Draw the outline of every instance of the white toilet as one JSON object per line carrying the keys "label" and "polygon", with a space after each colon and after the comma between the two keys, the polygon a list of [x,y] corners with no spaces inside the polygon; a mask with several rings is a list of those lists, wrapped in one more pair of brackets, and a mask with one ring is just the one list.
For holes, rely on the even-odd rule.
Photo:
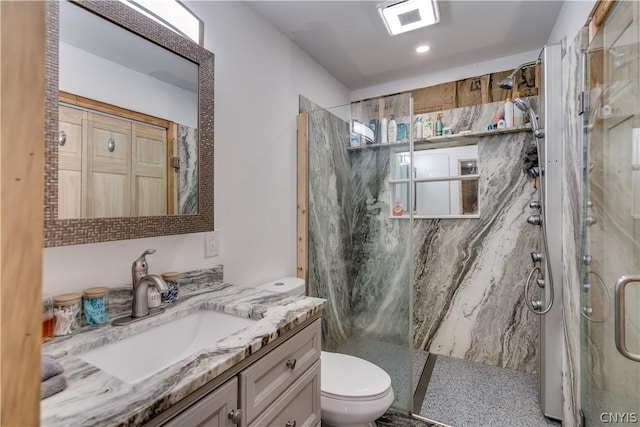
{"label": "white toilet", "polygon": [[[322,351],[321,356],[321,415],[323,427],[359,427],[368,425],[384,414],[394,401],[394,395],[389,375],[383,370],[374,364],[359,358],[342,354]],[[257,288],[277,292],[282,292],[292,295],[304,295],[305,287],[304,279],[288,277],[263,284]]]}

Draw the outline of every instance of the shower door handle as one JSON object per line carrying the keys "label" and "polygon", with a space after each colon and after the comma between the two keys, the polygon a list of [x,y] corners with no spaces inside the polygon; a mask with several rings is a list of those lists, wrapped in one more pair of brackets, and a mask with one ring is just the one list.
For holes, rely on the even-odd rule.
{"label": "shower door handle", "polygon": [[634,361],[640,362],[640,354],[633,353],[629,352],[626,345],[625,324],[626,313],[625,310],[625,288],[629,283],[640,282],[640,276],[636,275],[637,276],[623,276],[618,279],[615,286],[615,339],[617,350],[625,357]]}

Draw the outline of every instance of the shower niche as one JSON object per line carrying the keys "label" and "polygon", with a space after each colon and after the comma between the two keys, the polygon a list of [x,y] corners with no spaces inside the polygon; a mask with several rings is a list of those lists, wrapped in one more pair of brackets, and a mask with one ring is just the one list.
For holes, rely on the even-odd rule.
{"label": "shower niche", "polygon": [[[479,166],[478,144],[471,145],[429,149],[416,149],[413,153],[413,166],[411,152],[394,150],[391,155],[391,176],[389,181],[392,205],[391,216],[397,218],[405,218],[409,216],[408,209],[413,209],[414,218],[479,218],[478,190]],[[413,204],[409,204],[411,185],[414,191]]]}

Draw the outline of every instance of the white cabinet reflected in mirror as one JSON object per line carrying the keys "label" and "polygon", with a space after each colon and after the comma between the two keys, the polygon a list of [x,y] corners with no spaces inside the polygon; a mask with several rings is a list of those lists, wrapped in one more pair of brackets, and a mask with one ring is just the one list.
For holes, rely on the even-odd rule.
{"label": "white cabinet reflected in mirror", "polygon": [[63,0],[60,4],[59,27],[59,77],[60,103],[59,118],[58,219],[154,216],[198,213],[198,65],[107,20],[72,3]]}
{"label": "white cabinet reflected in mirror", "polygon": [[[392,153],[391,198],[392,216],[401,217],[409,217],[408,207],[413,208],[414,218],[479,218],[478,201],[478,182],[479,176],[478,145],[465,146],[418,150],[413,152],[413,167],[411,163],[411,153],[405,151]],[[414,197],[410,206],[410,186],[413,182],[414,189]],[[409,174],[413,174],[413,180]]]}

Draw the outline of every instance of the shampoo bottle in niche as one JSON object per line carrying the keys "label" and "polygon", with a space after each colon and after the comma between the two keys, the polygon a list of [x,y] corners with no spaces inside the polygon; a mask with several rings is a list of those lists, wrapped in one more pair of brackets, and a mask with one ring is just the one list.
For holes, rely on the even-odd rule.
{"label": "shampoo bottle in niche", "polygon": [[505,104],[505,114],[504,116],[506,128],[512,128],[514,125],[514,105],[511,99],[512,98],[507,98]]}
{"label": "shampoo bottle in niche", "polygon": [[388,141],[389,143],[393,143],[397,142],[397,124],[395,120],[394,115],[391,115],[391,119],[389,120],[387,132],[388,134]]}
{"label": "shampoo bottle in niche", "polygon": [[384,144],[388,143],[388,121],[385,117],[380,120],[380,137],[381,139],[379,143]]}
{"label": "shampoo bottle in niche", "polygon": [[423,137],[423,120],[421,115],[416,116],[415,125],[415,138],[418,139],[422,139]]}
{"label": "shampoo bottle in niche", "polygon": [[442,136],[443,132],[443,124],[441,120],[441,118],[442,118],[440,113],[438,113],[436,118],[435,129],[435,136]]}
{"label": "shampoo bottle in niche", "polygon": [[499,120],[498,121],[497,128],[500,129],[504,129],[506,127],[506,123],[504,117],[505,116],[500,116]]}
{"label": "shampoo bottle in niche", "polygon": [[433,123],[430,117],[428,117],[424,120],[423,125],[423,138],[432,138],[433,136]]}
{"label": "shampoo bottle in niche", "polygon": [[[525,125],[524,124],[524,112],[518,108],[519,107],[514,106],[513,111],[513,125],[517,127]],[[514,97],[519,97],[519,93],[515,91]]]}

